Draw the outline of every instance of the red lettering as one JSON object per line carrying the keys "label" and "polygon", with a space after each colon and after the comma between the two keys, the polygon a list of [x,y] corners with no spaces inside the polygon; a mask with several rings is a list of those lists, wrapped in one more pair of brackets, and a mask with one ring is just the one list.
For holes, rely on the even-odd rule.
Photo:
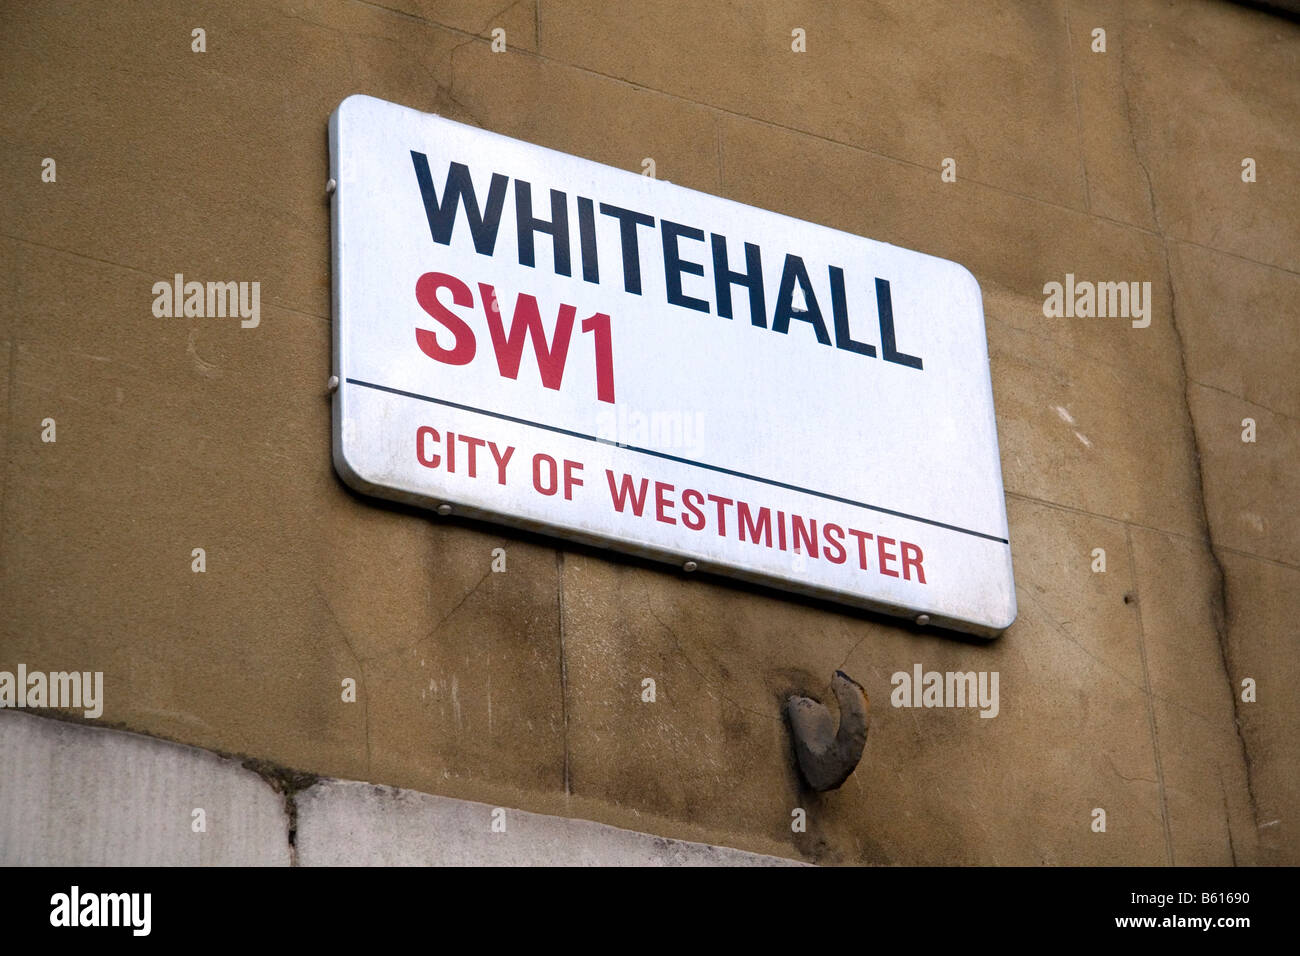
{"label": "red lettering", "polygon": [[741,541],[747,540],[746,535],[747,529],[751,536],[748,540],[759,544],[758,533],[762,530],[765,546],[771,548],[771,514],[769,508],[765,507],[760,508],[758,512],[758,520],[754,521],[749,508],[745,502],[739,500],[737,504],[739,531],[739,537]]}
{"label": "red lettering", "polygon": [[675,517],[665,515],[665,508],[674,506],[675,502],[671,499],[666,497],[665,492],[671,492],[675,490],[672,484],[656,481],[655,485],[656,513],[656,520],[662,523],[671,524],[677,524]]}
{"label": "red lettering", "polygon": [[576,310],[573,306],[561,305],[558,312],[555,335],[551,344],[547,344],[536,297],[523,293],[518,294],[509,335],[505,333],[499,309],[492,309],[490,304],[496,297],[492,286],[480,282],[479,287],[500,373],[504,378],[517,379],[525,340],[531,337],[542,382],[546,388],[558,390],[561,386]]}
{"label": "red lettering", "polygon": [[[823,533],[826,539],[825,559],[835,564],[843,564],[847,559],[847,552],[843,545],[845,531],[839,525],[832,523],[823,524]],[[830,552],[833,547],[835,555]]]}
{"label": "red lettering", "polygon": [[416,327],[417,346],[429,357],[448,365],[466,365],[473,359],[476,351],[475,337],[468,325],[440,302],[437,297],[438,290],[444,288],[451,289],[453,304],[463,307],[473,307],[472,293],[468,286],[459,279],[443,273],[429,272],[419,277],[416,284],[416,297],[419,304],[429,315],[443,324],[453,334],[454,348],[446,349],[439,345],[434,332]]}
{"label": "red lettering", "polygon": [[427,459],[424,453],[425,443],[424,438],[430,436],[435,444],[440,441],[439,433],[430,426],[422,426],[416,429],[416,456],[420,464],[429,468],[436,468],[440,463],[440,456],[431,452]]}
{"label": "red lettering", "polygon": [[880,563],[880,574],[890,576],[899,577],[898,572],[890,570],[887,566],[887,562],[897,560],[897,554],[886,551],[886,542],[891,545],[895,543],[895,539],[883,536],[877,539],[879,561]]}
{"label": "red lettering", "polygon": [[598,313],[581,322],[581,332],[594,332],[594,346],[598,400],[610,403],[615,403],[615,396],[611,333],[609,314]]}
{"label": "red lettering", "polygon": [[866,550],[866,540],[872,538],[873,534],[863,532],[850,528],[848,532],[858,540],[860,561],[860,566],[863,571],[868,569]]}
{"label": "red lettering", "polygon": [[506,485],[506,467],[514,451],[514,446],[508,446],[503,456],[494,442],[489,442],[489,447],[497,464],[499,485]]}
{"label": "red lettering", "polygon": [[487,443],[483,440],[462,434],[459,436],[461,441],[465,442],[468,448],[468,475],[471,477],[476,477],[476,449],[482,447]]}
{"label": "red lettering", "polygon": [[726,527],[725,512],[726,505],[733,504],[733,500],[728,498],[707,494],[708,500],[717,504],[718,526],[718,536],[725,536]]}
{"label": "red lettering", "polygon": [[[540,493],[547,496],[554,495],[558,489],[558,468],[556,460],[547,455],[539,453],[533,456],[533,483],[536,490]],[[549,474],[549,486],[543,484],[542,467],[543,462],[548,466]]]}
{"label": "red lettering", "polygon": [[573,487],[580,487],[584,484],[582,480],[576,476],[575,472],[579,472],[583,469],[583,465],[578,462],[564,459],[564,494],[565,500],[572,500]]}
{"label": "red lettering", "polygon": [[698,531],[704,527],[706,520],[703,513],[699,507],[705,501],[702,493],[694,489],[686,489],[682,495],[682,504],[691,514],[695,518],[694,523],[689,516],[682,516],[682,523],[689,529]]}
{"label": "red lettering", "polygon": [[817,558],[819,554],[817,539],[817,520],[809,519],[805,527],[805,519],[798,515],[791,515],[791,527],[794,550],[802,551],[812,558]]}
{"label": "red lettering", "polygon": [[640,482],[640,492],[639,497],[634,489],[633,479],[625,473],[621,475],[621,482],[616,489],[614,475],[611,470],[605,469],[612,499],[617,510],[622,514],[625,506],[630,497],[633,512],[638,518],[642,515],[648,488],[648,480],[643,477]]}
{"label": "red lettering", "polygon": [[922,565],[923,555],[920,547],[914,544],[906,542],[901,542],[902,550],[902,567],[904,579],[910,580],[909,567],[916,568],[918,582],[925,585],[926,581]]}

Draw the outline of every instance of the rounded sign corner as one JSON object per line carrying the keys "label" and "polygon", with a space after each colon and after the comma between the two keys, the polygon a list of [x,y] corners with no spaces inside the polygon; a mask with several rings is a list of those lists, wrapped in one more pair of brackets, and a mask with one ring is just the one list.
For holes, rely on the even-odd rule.
{"label": "rounded sign corner", "polygon": [[372,480],[364,475],[362,471],[349,460],[342,435],[336,434],[332,447],[332,462],[335,472],[345,485],[357,492],[381,497],[384,484],[380,481]]}

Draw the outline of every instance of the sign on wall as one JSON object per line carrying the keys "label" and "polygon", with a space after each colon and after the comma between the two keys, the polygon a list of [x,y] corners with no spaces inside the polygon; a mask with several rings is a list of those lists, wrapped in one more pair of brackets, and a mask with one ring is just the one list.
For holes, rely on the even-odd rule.
{"label": "sign on wall", "polygon": [[365,96],[344,99],[330,120],[334,275],[334,463],[343,480],[361,492],[515,525],[786,589],[993,636],[1013,622],[1016,607],[980,289],[967,269],[950,262],[553,151]]}

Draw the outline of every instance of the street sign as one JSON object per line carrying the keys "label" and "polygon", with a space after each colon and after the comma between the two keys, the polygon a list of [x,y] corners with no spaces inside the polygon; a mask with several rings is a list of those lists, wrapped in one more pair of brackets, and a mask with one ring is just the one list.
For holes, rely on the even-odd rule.
{"label": "street sign", "polygon": [[334,284],[334,464],[344,481],[361,492],[509,524],[987,636],[1011,624],[1016,608],[980,289],[972,274],[958,264],[638,175],[364,96],[345,99],[330,119]]}

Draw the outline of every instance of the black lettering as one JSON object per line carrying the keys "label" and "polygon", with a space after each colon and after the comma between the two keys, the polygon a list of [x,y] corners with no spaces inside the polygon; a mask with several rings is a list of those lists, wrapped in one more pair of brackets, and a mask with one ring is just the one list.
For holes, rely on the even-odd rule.
{"label": "black lettering", "polygon": [[745,242],[746,271],[742,273],[730,271],[725,236],[712,234],[712,252],[718,315],[729,319],[733,317],[731,285],[744,286],[748,291],[752,326],[766,328],[765,296],[762,277],[760,248],[757,244]]}
{"label": "black lettering", "polygon": [[704,276],[704,268],[702,264],[681,260],[678,248],[678,238],[683,237],[704,242],[704,234],[702,230],[661,219],[660,223],[663,236],[663,256],[664,260],[668,303],[708,313],[709,305],[707,301],[682,294],[681,273]]}
{"label": "black lettering", "polygon": [[600,209],[601,214],[618,219],[620,224],[620,235],[623,263],[625,290],[630,293],[638,295],[642,294],[638,242],[636,230],[637,226],[653,227],[655,220],[651,216],[601,202]]}
{"label": "black lettering", "polygon": [[557,190],[550,189],[551,221],[535,219],[532,214],[531,184],[517,178],[514,182],[516,201],[517,229],[520,265],[535,267],[534,235],[539,232],[551,235],[553,243],[555,270],[558,275],[571,276],[566,194]]}
{"label": "black lettering", "polygon": [[890,285],[887,280],[876,278],[875,283],[882,343],[882,351],[884,360],[921,370],[923,367],[921,358],[897,351],[893,318]]}
{"label": "black lettering", "polygon": [[594,205],[591,199],[579,196],[577,199],[583,278],[585,282],[599,283],[599,272],[594,217]]}
{"label": "black lettering", "polygon": [[847,313],[844,274],[841,268],[830,265],[829,269],[835,333],[835,343],[837,348],[875,358],[876,352],[873,345],[852,340]]}
{"label": "black lettering", "polygon": [[492,256],[498,231],[508,178],[496,172],[492,175],[485,216],[480,212],[468,167],[455,161],[450,164],[444,191],[443,203],[439,204],[432,180],[426,155],[412,150],[411,155],[432,237],[436,243],[449,246],[460,199],[464,197],[465,214],[472,234],[475,249],[479,254]]}
{"label": "black lettering", "polygon": [[[804,264],[800,257],[787,254],[777,303],[771,330],[784,334],[788,332],[789,320],[793,318],[810,323],[814,328],[818,342],[829,347],[831,343]],[[808,309],[804,311],[795,311],[792,305],[794,286],[796,281],[800,284]]]}

